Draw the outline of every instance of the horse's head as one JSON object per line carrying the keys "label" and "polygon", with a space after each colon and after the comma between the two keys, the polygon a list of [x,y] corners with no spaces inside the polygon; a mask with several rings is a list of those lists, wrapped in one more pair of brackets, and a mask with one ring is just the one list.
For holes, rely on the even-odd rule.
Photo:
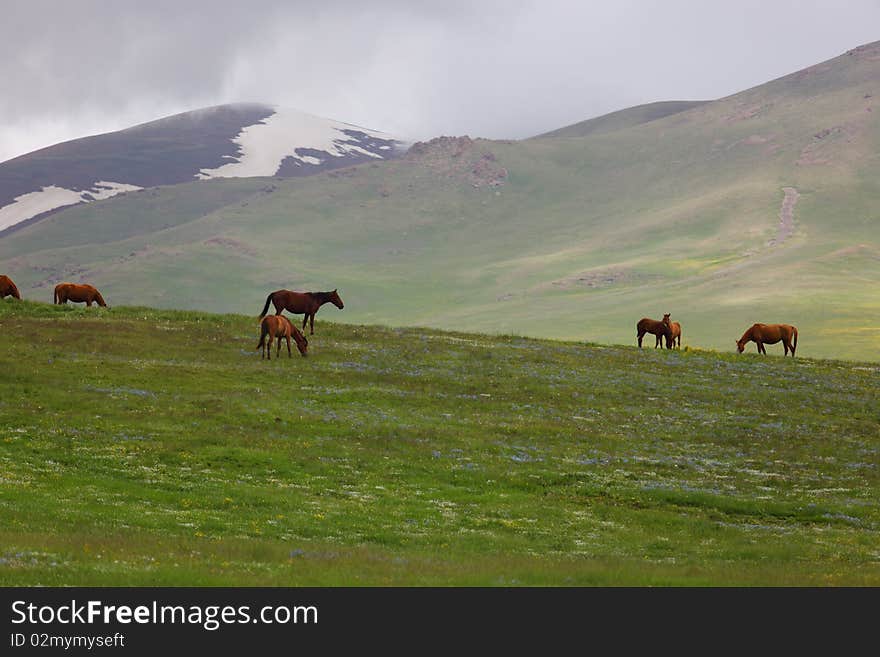
{"label": "horse's head", "polygon": [[738,353],[743,353],[745,346],[745,342],[741,340],[737,340],[736,342]]}
{"label": "horse's head", "polygon": [[337,308],[341,309],[345,308],[343,302],[338,294],[337,289],[335,289],[329,294],[329,299]]}
{"label": "horse's head", "polygon": [[667,313],[663,315],[663,317],[662,322],[668,326],[670,323],[670,313]]}
{"label": "horse's head", "polygon": [[296,343],[298,349],[302,356],[305,357],[307,356],[308,346],[308,341],[304,334],[296,327],[291,325],[292,331],[292,335]]}

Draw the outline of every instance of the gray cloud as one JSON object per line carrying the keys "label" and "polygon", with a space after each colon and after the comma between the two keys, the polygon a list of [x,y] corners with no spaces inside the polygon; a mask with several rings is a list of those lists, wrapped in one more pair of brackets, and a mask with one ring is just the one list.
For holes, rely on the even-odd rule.
{"label": "gray cloud", "polygon": [[219,0],[211,2],[78,0],[69,2],[31,0],[6,7],[0,31],[0,161],[66,139],[117,129],[177,112],[230,101],[271,102],[417,139],[446,133],[517,139],[641,102],[671,99],[704,99],[724,96],[821,61],[879,37],[880,4],[872,0],[798,2],[746,0],[734,4],[693,0],[590,2],[548,0],[414,3],[402,0],[301,2],[265,0],[257,5]]}

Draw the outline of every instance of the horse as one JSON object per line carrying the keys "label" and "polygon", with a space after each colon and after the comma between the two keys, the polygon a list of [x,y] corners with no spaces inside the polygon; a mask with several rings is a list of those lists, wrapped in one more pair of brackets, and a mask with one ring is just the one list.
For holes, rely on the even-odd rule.
{"label": "horse", "polygon": [[667,350],[676,347],[680,350],[681,334],[681,327],[679,322],[670,322],[670,336],[666,338],[667,346]]}
{"label": "horse", "polygon": [[280,350],[282,338],[286,339],[289,358],[292,357],[290,339],[292,335],[302,356],[307,357],[308,341],[299,329],[291,323],[289,319],[282,315],[271,315],[263,317],[261,324],[261,333],[259,342],[256,349],[261,349],[261,358],[267,358],[271,361],[271,349],[273,340],[277,338],[277,344],[276,357],[280,356]]}
{"label": "horse", "polygon": [[0,275],[0,300],[7,296],[11,296],[16,299],[21,300],[21,296],[17,287],[10,277],[4,275]]}
{"label": "horse", "polygon": [[791,351],[791,356],[795,358],[795,351],[797,346],[798,332],[795,326],[784,324],[768,324],[756,323],[746,330],[740,339],[736,341],[738,352],[743,353],[747,342],[754,341],[757,346],[758,353],[767,354],[764,344],[773,344],[782,341],[784,348],[784,357]]}
{"label": "horse", "polygon": [[87,307],[91,307],[92,303],[97,302],[100,307],[108,307],[104,299],[98,290],[94,286],[87,284],[77,284],[66,282],[55,285],[54,294],[54,304],[66,304],[68,300],[74,302],[85,302]]}
{"label": "horse", "polygon": [[669,321],[670,314],[666,313],[660,321],[647,318],[642,318],[637,324],[637,336],[639,349],[642,347],[643,336],[647,333],[651,333],[655,335],[655,348],[662,345],[661,338],[666,336],[667,342],[667,348],[670,348],[669,343],[671,332]]}
{"label": "horse", "polygon": [[294,314],[304,314],[302,330],[306,329],[306,323],[310,321],[310,334],[314,335],[314,317],[319,308],[324,304],[330,302],[340,309],[344,309],[344,305],[336,289],[329,292],[298,292],[282,289],[269,294],[264,307],[259,317],[263,318],[267,313],[271,302],[276,308],[276,315],[280,315],[285,309]]}

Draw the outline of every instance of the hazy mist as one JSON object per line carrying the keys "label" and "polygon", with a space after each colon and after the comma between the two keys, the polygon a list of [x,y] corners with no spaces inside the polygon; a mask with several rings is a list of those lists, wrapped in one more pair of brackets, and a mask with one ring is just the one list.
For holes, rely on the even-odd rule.
{"label": "hazy mist", "polygon": [[0,28],[0,161],[65,140],[118,129],[178,112],[226,102],[253,101],[274,103],[415,139],[453,133],[496,138],[523,138],[627,106],[659,100],[710,99],[725,96],[840,54],[858,45],[880,39],[880,1],[779,1],[703,2],[695,0],[584,2],[550,0],[414,3],[401,0],[300,2],[265,0],[255,5],[219,0],[209,2],[73,0],[69,2],[3,0]]}

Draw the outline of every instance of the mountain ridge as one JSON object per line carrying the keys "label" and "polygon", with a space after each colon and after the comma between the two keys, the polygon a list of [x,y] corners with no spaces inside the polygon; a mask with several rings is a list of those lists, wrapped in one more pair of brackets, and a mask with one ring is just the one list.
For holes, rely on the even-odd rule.
{"label": "mountain ridge", "polygon": [[[0,235],[44,217],[62,207],[107,197],[119,192],[221,176],[236,176],[228,168],[255,158],[245,138],[256,134],[264,141],[275,162],[263,158],[259,175],[300,176],[375,159],[398,156],[402,141],[374,130],[329,120],[287,108],[257,103],[238,103],[202,108],[165,117],[113,132],[63,142],[0,163]],[[286,119],[280,129],[269,129],[269,123],[279,117]]]}

